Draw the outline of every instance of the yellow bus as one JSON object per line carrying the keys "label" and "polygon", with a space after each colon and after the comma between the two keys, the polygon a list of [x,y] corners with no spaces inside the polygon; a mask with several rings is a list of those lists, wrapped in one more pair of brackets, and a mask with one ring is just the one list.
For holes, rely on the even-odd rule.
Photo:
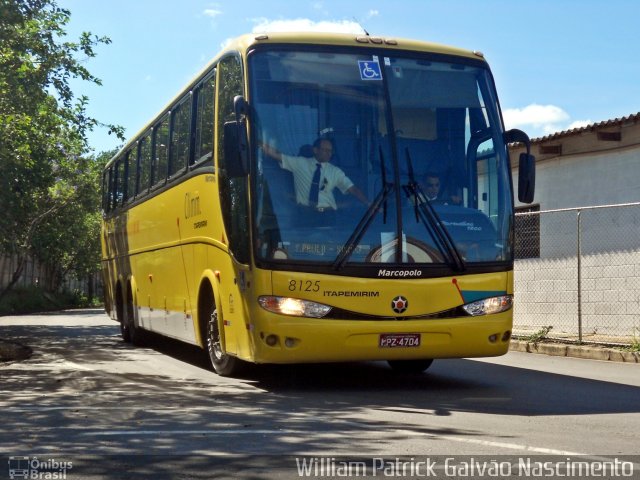
{"label": "yellow bus", "polygon": [[231,376],[249,363],[292,363],[384,360],[401,372],[422,372],[437,358],[498,356],[507,352],[512,327],[513,271],[513,190],[507,144],[524,141],[528,150],[519,157],[519,200],[532,202],[535,177],[528,136],[519,130],[505,131],[490,69],[481,53],[404,39],[336,34],[274,33],[243,36],[232,42],[106,165],[103,178],[102,260],[106,311],[120,323],[124,340],[137,344],[146,330],[196,345],[207,351],[215,372]]}

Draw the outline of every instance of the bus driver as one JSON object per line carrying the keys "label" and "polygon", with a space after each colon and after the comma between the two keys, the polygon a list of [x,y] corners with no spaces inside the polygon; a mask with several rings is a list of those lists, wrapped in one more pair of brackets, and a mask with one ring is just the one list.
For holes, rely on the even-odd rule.
{"label": "bus driver", "polygon": [[277,160],[282,168],[293,173],[297,204],[304,207],[303,220],[317,223],[320,216],[323,224],[334,223],[337,206],[333,193],[333,188],[338,188],[344,194],[348,193],[354,196],[364,204],[369,206],[369,201],[363,193],[346,175],[340,168],[330,163],[333,153],[333,145],[330,139],[324,138],[318,138],[313,145],[313,158],[286,155],[270,145],[262,144],[261,148],[265,154]]}

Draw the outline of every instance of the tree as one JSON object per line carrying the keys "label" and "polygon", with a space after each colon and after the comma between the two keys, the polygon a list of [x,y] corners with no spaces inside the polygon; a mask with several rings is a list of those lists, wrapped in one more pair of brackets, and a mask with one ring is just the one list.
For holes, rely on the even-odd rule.
{"label": "tree", "polygon": [[[123,140],[123,127],[102,124],[86,114],[87,98],[74,96],[69,83],[73,77],[100,85],[100,80],[92,75],[82,64],[83,58],[95,56],[95,46],[111,43],[107,37],[97,37],[85,31],[77,42],[64,41],[66,34],[64,28],[70,19],[70,11],[57,7],[56,0],[0,0],[0,210],[0,252],[18,257],[17,267],[8,286],[0,292],[0,299],[20,278],[27,256],[34,253],[34,238],[44,239],[52,235],[51,227],[55,225],[53,217],[82,199],[87,185],[87,176],[94,167],[83,155],[88,149],[86,134],[98,125],[106,128]],[[41,243],[37,249],[43,251]]]}
{"label": "tree", "polygon": [[48,284],[43,286],[50,291],[57,291],[61,282],[70,272],[80,279],[89,278],[99,270],[101,247],[100,242],[101,214],[99,210],[100,203],[102,171],[107,161],[116,154],[117,148],[94,157],[82,158],[77,162],[83,165],[84,174],[80,179],[73,200],[66,204],[54,215],[47,217],[32,237],[32,253],[48,270]]}

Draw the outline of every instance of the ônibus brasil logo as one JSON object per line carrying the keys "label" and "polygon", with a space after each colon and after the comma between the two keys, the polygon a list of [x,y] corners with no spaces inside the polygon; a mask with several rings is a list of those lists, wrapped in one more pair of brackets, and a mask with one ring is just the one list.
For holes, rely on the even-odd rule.
{"label": "\u00f4nibus brasil logo", "polygon": [[45,460],[40,460],[36,457],[20,456],[11,456],[8,461],[9,467],[9,477],[11,480],[24,479],[67,479],[67,472],[73,468],[73,462],[69,461],[60,461],[55,459],[49,458]]}
{"label": "\u00f4nibus brasil logo", "polygon": [[405,312],[408,307],[408,300],[404,297],[399,295],[394,298],[391,303],[392,310],[396,313],[400,314],[401,313]]}

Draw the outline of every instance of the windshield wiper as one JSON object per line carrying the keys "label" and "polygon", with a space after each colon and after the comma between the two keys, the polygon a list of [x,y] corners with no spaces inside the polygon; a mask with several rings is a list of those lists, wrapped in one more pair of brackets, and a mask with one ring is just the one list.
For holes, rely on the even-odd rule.
{"label": "windshield wiper", "polygon": [[410,153],[408,147],[406,150],[406,156],[409,178],[409,183],[403,186],[405,192],[410,199],[413,196],[416,221],[422,220],[426,227],[427,226],[434,239],[436,244],[444,257],[448,258],[449,262],[455,270],[460,271],[465,270],[465,264],[449,233],[442,223],[437,213],[415,179]]}
{"label": "windshield wiper", "polygon": [[386,224],[387,210],[387,199],[396,186],[392,183],[388,183],[386,179],[386,167],[382,148],[380,147],[381,178],[383,183],[382,189],[377,195],[373,202],[367,210],[351,235],[344,246],[341,252],[334,261],[333,266],[333,270],[340,270],[349,258],[357,246],[370,225],[381,206],[383,209],[383,220]]}
{"label": "windshield wiper", "polygon": [[[383,192],[388,184],[386,178],[386,168],[382,146],[379,146],[379,150],[381,167],[381,177],[383,184]],[[387,210],[388,204],[387,200],[388,194],[386,194],[383,199],[384,200],[383,209],[383,223],[386,224],[387,222]]]}

